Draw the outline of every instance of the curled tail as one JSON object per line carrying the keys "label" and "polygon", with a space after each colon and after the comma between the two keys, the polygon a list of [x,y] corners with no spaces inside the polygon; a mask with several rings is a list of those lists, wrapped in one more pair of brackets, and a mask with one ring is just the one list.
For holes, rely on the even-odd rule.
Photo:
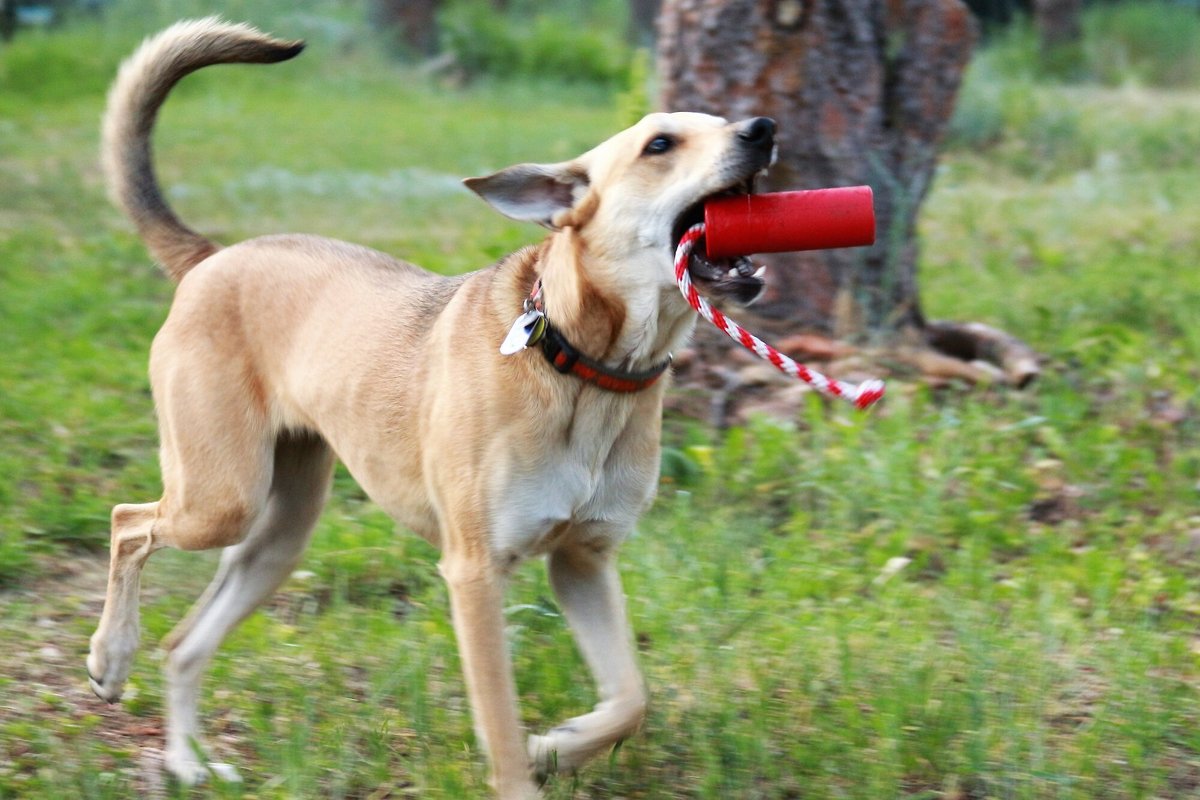
{"label": "curled tail", "polygon": [[302,41],[284,41],[271,38],[247,25],[226,23],[214,17],[181,22],[146,40],[136,52],[124,62],[110,91],[102,128],[102,162],[111,197],[132,220],[151,253],[173,280],[180,281],[187,271],[219,249],[218,245],[184,225],[169,207],[160,190],[152,164],[151,133],[158,111],[172,87],[183,77],[203,67],[221,63],[273,63],[289,59],[300,53],[304,46]]}

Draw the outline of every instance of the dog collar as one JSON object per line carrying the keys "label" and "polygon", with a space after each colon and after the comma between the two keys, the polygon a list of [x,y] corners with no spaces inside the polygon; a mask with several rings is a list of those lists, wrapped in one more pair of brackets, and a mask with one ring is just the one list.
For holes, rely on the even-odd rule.
{"label": "dog collar", "polygon": [[671,357],[644,372],[630,372],[612,369],[584,355],[571,345],[557,329],[547,322],[540,340],[544,356],[555,370],[563,374],[571,374],[586,382],[608,391],[623,393],[637,392],[654,384],[671,365]]}
{"label": "dog collar", "polygon": [[672,360],[669,356],[665,361],[645,371],[635,372],[613,369],[583,354],[567,340],[559,330],[550,324],[544,312],[541,296],[542,284],[539,277],[529,297],[525,300],[523,312],[514,323],[501,349],[501,354],[510,355],[523,349],[540,344],[543,354],[552,367],[561,374],[569,374],[601,389],[619,393],[630,393],[639,391],[653,385],[670,366]]}

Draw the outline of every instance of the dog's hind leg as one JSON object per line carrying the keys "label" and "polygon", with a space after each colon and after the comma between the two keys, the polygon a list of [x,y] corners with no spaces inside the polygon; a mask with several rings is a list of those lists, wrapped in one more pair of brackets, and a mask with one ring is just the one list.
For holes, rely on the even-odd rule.
{"label": "dog's hind leg", "polygon": [[251,522],[259,513],[241,510],[221,515],[170,515],[168,498],[141,505],[120,504],[113,509],[108,586],[100,621],[91,639],[86,664],[91,688],[98,697],[110,703],[119,701],[140,640],[139,593],[141,572],[150,554],[166,546],[175,546],[184,549],[203,549],[221,545],[188,546],[189,541],[172,535],[181,530],[202,532],[207,542],[214,529],[225,533],[222,539],[230,545],[240,541]]}
{"label": "dog's hind leg", "polygon": [[87,668],[92,689],[100,697],[110,703],[119,701],[139,640],[138,598],[141,570],[150,553],[157,548],[154,536],[154,529],[160,503],[120,504],[113,509],[111,519],[110,566],[106,597],[100,622],[91,639]]}
{"label": "dog's hind leg", "polygon": [[229,765],[202,761],[197,708],[199,685],[204,670],[225,636],[277,590],[299,562],[328,494],[333,463],[331,448],[314,435],[299,434],[282,436],[276,446],[272,484],[263,513],[259,515],[245,541],[224,550],[218,572],[194,608],[167,638],[167,743],[165,757],[167,768],[184,783],[196,783],[212,772],[224,780],[237,780],[237,772]]}
{"label": "dog's hind leg", "polygon": [[530,755],[540,774],[573,769],[636,731],[641,725],[646,709],[645,688],[635,660],[633,642],[626,615],[624,596],[617,571],[614,547],[596,548],[585,542],[566,545],[552,552],[548,561],[551,583],[582,653],[596,680],[600,701],[592,712],[572,719],[540,736],[531,736],[529,740]]}
{"label": "dog's hind leg", "polygon": [[161,365],[155,380],[155,397],[159,413],[164,494],[158,502],[136,505],[119,505],[113,510],[108,591],[99,624],[92,638],[86,665],[94,692],[106,702],[119,700],[139,639],[138,591],[141,571],[151,553],[166,546],[192,550],[229,546],[242,540],[262,510],[271,483],[274,434],[270,431],[265,409],[242,393],[228,392],[228,387],[244,380],[225,353],[201,352],[184,361]]}

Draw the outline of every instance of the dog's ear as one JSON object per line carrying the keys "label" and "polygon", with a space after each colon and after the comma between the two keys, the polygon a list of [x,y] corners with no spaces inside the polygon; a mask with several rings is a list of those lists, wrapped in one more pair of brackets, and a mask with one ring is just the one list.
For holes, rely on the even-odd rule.
{"label": "dog's ear", "polygon": [[564,162],[557,164],[521,164],[507,168],[489,176],[465,179],[463,183],[501,213],[516,220],[535,222],[555,231],[568,224],[573,217],[570,213],[587,193],[589,182],[586,170],[577,162]]}

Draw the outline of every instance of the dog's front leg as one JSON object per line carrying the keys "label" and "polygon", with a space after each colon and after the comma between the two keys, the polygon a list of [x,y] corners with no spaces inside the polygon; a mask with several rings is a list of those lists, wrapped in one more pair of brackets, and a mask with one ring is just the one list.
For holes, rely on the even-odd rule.
{"label": "dog's front leg", "polygon": [[578,645],[596,680],[600,701],[592,712],[569,720],[544,735],[529,737],[529,751],[540,774],[574,768],[635,732],[643,720],[646,707],[645,689],[635,659],[633,643],[626,616],[624,597],[616,567],[615,546],[586,541],[562,546],[550,555],[548,565],[552,585],[574,634]]}
{"label": "dog's front leg", "polygon": [[505,637],[503,610],[504,577],[493,565],[487,552],[462,553],[446,552],[438,567],[449,587],[452,616],[471,705],[476,733],[486,749],[491,765],[491,783],[501,800],[529,800],[540,795],[531,778],[531,768],[518,715],[516,693],[512,665]]}

